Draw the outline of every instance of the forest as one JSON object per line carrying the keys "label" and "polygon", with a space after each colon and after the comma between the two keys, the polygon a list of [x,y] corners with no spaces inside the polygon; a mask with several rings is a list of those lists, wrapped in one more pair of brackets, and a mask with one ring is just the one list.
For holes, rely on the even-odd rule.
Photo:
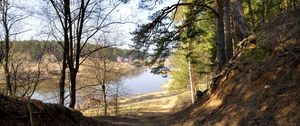
{"label": "forest", "polygon": [[7,126],[74,126],[170,126],[295,126],[300,125],[300,56],[300,0],[294,0],[30,0],[26,1],[10,0],[0,0],[0,125]]}

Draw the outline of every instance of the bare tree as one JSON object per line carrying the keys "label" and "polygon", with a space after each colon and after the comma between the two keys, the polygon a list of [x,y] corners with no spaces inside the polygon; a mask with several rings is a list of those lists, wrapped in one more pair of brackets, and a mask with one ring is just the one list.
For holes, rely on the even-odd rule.
{"label": "bare tree", "polygon": [[[115,116],[119,116],[120,114],[120,99],[125,97],[129,95],[130,94],[129,91],[130,93],[129,89],[124,86],[121,80],[118,80],[114,82],[115,83],[111,85],[111,92],[112,90],[111,94],[113,98],[112,101],[113,103],[112,104],[114,107],[114,112]],[[122,74],[123,76],[123,73]]]}
{"label": "bare tree", "polygon": [[119,104],[120,90],[120,82],[117,82],[115,85],[115,91],[114,100],[115,112],[115,116],[118,116],[119,114]]}
{"label": "bare tree", "polygon": [[1,22],[4,29],[4,48],[3,54],[4,62],[4,66],[3,64],[5,74],[6,84],[6,93],[9,95],[13,95],[12,87],[11,82],[11,76],[9,66],[9,62],[10,44],[10,31],[8,21],[8,16],[9,4],[8,2],[3,0],[2,2],[1,0],[1,18],[2,16]]}
{"label": "bare tree", "polygon": [[30,61],[31,59],[26,58],[29,54],[20,51],[12,45],[12,51],[10,67],[11,69],[11,82],[13,89],[13,94],[18,96],[31,98],[31,97],[34,93],[38,85],[39,84],[43,81],[42,74],[42,60],[45,52],[46,42],[43,47],[38,51],[42,52],[38,56],[38,61],[31,63]]}
{"label": "bare tree", "polygon": [[[3,41],[1,41],[1,62],[3,65],[5,77],[6,85],[6,94],[15,96],[15,93],[16,85],[13,85],[12,82],[12,70],[10,66],[11,61],[11,36],[13,36],[26,32],[19,29],[16,30],[17,26],[16,26],[19,22],[28,17],[28,15],[23,14],[22,11],[20,11],[19,7],[15,5],[16,4],[11,1],[7,0],[1,0],[0,3],[0,18],[3,31],[2,32],[4,35]],[[13,12],[17,10],[18,10],[18,14]]]}
{"label": "bare tree", "polygon": [[[71,90],[70,93],[70,102],[69,107],[74,108],[76,101],[76,82],[77,74],[79,70],[79,66],[93,53],[109,46],[105,46],[97,48],[86,53],[83,53],[83,49],[85,48],[88,41],[96,35],[101,33],[103,29],[115,24],[125,23],[124,22],[118,21],[108,21],[109,17],[112,13],[120,4],[124,3],[124,1],[120,1],[108,10],[102,6],[108,6],[109,1],[87,0],[76,1],[74,0],[66,0],[62,1],[58,0],[49,0],[53,9],[54,9],[57,22],[54,22],[56,31],[62,36],[63,36],[60,43],[63,49],[63,66],[61,74],[60,85],[60,94],[61,104],[63,103],[64,91],[64,85],[65,73],[68,66],[69,71],[70,83]],[[60,26],[56,25],[58,22]],[[60,37],[54,36],[58,39]]]}
{"label": "bare tree", "polygon": [[108,98],[109,91],[108,87],[111,85],[117,84],[115,83],[118,82],[121,77],[121,75],[120,66],[112,61],[110,61],[109,56],[111,49],[109,48],[103,50],[96,55],[97,58],[93,60],[93,67],[94,65],[92,72],[95,76],[96,82],[101,88],[101,92],[103,102],[104,110],[104,115],[107,115],[108,113],[108,101],[107,96]]}

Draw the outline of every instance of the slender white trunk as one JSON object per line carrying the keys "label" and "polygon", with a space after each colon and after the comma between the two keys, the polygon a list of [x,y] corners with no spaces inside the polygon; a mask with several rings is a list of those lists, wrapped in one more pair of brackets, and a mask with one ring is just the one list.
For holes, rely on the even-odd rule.
{"label": "slender white trunk", "polygon": [[193,88],[194,90],[193,86],[192,77],[191,65],[190,56],[188,59],[188,64],[189,78],[190,87],[191,95],[192,102],[193,104],[195,100],[194,96],[194,92]]}

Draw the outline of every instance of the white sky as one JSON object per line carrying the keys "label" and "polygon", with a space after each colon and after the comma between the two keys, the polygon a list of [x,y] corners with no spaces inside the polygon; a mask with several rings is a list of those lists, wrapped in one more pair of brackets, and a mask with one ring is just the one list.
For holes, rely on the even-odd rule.
{"label": "white sky", "polygon": [[[125,19],[128,21],[132,22],[139,23],[139,24],[149,22],[149,20],[147,20],[148,16],[150,15],[157,10],[162,9],[162,8],[176,3],[178,1],[176,0],[164,0],[163,4],[157,5],[154,10],[155,11],[150,11],[139,9],[138,8],[138,1],[140,0],[130,0],[130,2],[124,5],[119,6],[113,13],[113,17],[118,18]],[[42,20],[39,16],[35,15],[23,20],[23,21],[21,29],[26,30],[31,30],[29,31],[21,34],[16,37],[16,39],[20,40],[41,39],[46,39],[42,37],[41,38],[40,34],[46,24]],[[127,45],[123,46],[128,49],[128,44],[131,44],[131,40],[132,36],[129,33],[133,31],[136,27],[136,25],[132,23],[133,24],[129,23],[116,27],[118,28],[117,30],[122,32],[122,39]],[[34,11],[39,9],[41,4],[46,1],[40,0],[18,0],[18,2],[20,2],[26,6],[28,10]]]}

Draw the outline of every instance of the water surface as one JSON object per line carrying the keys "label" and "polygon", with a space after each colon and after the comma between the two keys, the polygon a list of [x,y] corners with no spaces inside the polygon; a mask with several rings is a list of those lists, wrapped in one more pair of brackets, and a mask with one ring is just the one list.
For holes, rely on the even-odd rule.
{"label": "water surface", "polygon": [[[159,91],[161,90],[161,86],[167,82],[170,78],[168,77],[165,78],[158,74],[153,74],[150,69],[140,67],[142,68],[137,68],[130,71],[125,75],[121,78],[120,84],[127,89],[126,92],[128,94],[127,97],[135,94],[140,94],[154,92]],[[43,101],[49,103],[58,103],[59,90],[57,84],[53,85],[41,85],[36,91],[32,97],[34,99],[42,100]],[[99,94],[101,93],[97,92],[94,92],[87,90],[83,90],[81,91],[77,91],[77,104],[83,104],[88,97],[93,96],[100,96]],[[66,99],[66,103],[68,103],[69,99],[68,95],[69,93],[68,88],[66,88],[66,92],[65,93],[67,97]],[[85,95],[88,94],[90,95]]]}
{"label": "water surface", "polygon": [[165,78],[162,77],[162,75],[156,74],[151,73],[151,70],[147,68],[148,69],[145,69],[139,74],[135,76],[131,77],[127,77],[122,80],[124,86],[131,90],[131,93],[134,94],[139,94],[153,92],[159,91],[161,90],[161,86],[167,82],[170,78],[169,77]]}

